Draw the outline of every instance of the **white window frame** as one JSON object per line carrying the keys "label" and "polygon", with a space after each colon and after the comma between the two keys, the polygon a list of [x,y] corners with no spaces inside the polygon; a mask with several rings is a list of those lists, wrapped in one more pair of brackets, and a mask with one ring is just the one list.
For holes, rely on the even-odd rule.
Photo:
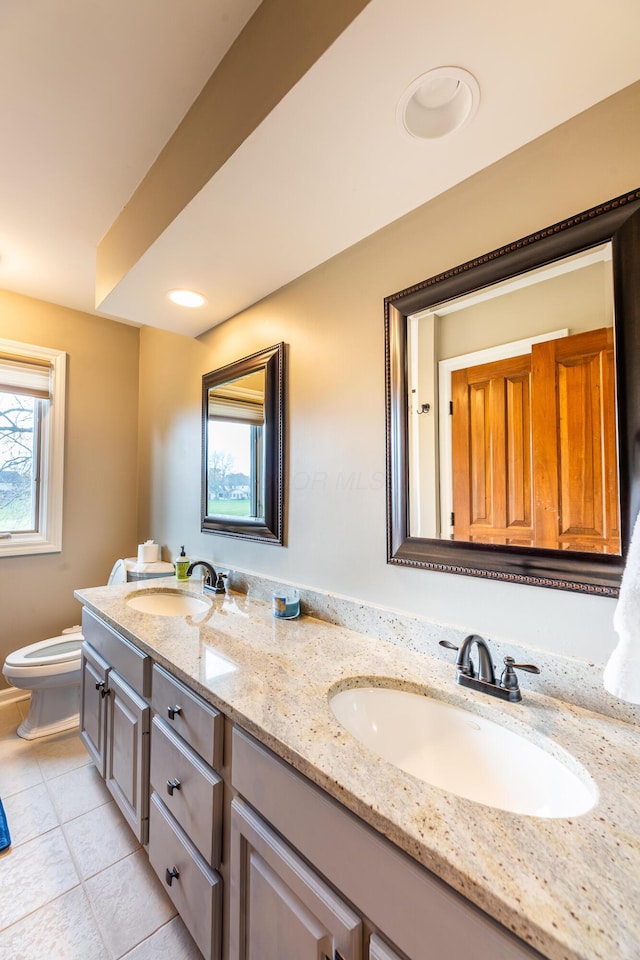
{"label": "white window frame", "polygon": [[62,552],[65,408],[66,390],[66,352],[10,340],[0,339],[0,353],[21,357],[28,356],[49,362],[51,366],[51,399],[42,417],[39,453],[40,457],[40,481],[38,530],[22,533],[0,534],[0,557],[31,555]]}

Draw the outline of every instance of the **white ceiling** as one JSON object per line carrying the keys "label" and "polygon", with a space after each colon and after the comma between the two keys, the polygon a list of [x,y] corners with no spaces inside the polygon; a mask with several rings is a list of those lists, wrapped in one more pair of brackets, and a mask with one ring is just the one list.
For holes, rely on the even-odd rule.
{"label": "white ceiling", "polygon": [[0,287],[92,312],[95,304],[95,252],[97,246],[243,26],[259,4],[259,0],[0,0]]}
{"label": "white ceiling", "polygon": [[[253,0],[58,0],[0,0],[0,77],[5,94],[0,103],[0,286],[61,304],[195,336],[527,142],[640,78],[640,3],[636,0],[539,1],[534,5],[504,0],[460,0],[438,5],[422,0],[373,0],[143,256],[95,311],[95,249],[256,5]],[[395,121],[396,104],[405,87],[419,74],[439,65],[462,66],[475,75],[482,91],[479,111],[468,126],[441,141],[415,141],[400,132]],[[166,290],[185,286],[201,291],[210,299],[205,309],[186,311],[167,302]]]}

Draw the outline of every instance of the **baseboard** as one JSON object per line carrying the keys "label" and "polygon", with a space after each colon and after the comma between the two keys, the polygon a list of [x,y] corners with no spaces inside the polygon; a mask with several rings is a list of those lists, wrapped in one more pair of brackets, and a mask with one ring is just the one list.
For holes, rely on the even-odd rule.
{"label": "baseboard", "polygon": [[0,690],[0,706],[28,699],[30,695],[28,692],[14,687],[8,687],[8,688]]}

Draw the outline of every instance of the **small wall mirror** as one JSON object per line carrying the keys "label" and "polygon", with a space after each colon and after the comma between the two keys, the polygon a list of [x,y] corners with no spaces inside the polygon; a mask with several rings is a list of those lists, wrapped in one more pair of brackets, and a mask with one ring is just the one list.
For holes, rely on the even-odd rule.
{"label": "small wall mirror", "polygon": [[284,381],[285,345],[280,343],[203,376],[202,437],[202,531],[283,544],[284,489]]}
{"label": "small wall mirror", "polygon": [[640,283],[637,266],[640,249],[640,193],[614,200],[385,299],[387,359],[388,561],[453,572],[612,595],[616,594],[633,520],[638,512],[639,365]]}

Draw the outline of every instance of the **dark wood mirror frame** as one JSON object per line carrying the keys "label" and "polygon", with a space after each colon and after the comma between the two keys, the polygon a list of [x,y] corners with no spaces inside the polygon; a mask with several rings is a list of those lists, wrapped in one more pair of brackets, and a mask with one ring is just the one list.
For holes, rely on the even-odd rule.
{"label": "dark wood mirror frame", "polygon": [[[616,597],[634,522],[640,508],[640,188],[565,220],[385,298],[387,469],[387,563]],[[408,384],[407,377],[407,318],[421,310],[523,273],[611,240],[615,311],[615,339],[620,512],[622,544],[621,556],[411,537],[409,530]]]}
{"label": "dark wood mirror frame", "polygon": [[[201,532],[214,533],[238,538],[262,541],[282,545],[284,541],[285,407],[285,343],[279,343],[204,375],[202,379],[202,459]],[[207,449],[208,393],[209,389],[258,371],[265,370],[264,422],[266,435],[264,455],[265,461],[264,518],[254,519],[239,517],[224,517],[207,514],[208,501],[207,490]]]}

